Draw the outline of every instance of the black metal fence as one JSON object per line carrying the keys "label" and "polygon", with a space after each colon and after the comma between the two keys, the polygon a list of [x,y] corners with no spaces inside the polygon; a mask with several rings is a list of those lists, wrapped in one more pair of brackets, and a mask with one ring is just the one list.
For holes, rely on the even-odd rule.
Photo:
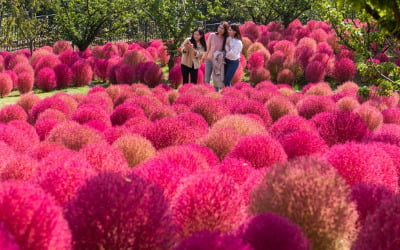
{"label": "black metal fence", "polygon": [[[15,27],[11,32],[11,39],[7,42],[0,43],[0,51],[14,51],[25,48],[32,50],[46,45],[51,46],[58,40],[64,39],[56,35],[57,27],[54,22],[54,14],[48,15],[38,16],[37,18],[44,22],[47,22],[48,26],[41,35],[31,39],[25,39],[19,34],[19,30]],[[134,22],[130,23],[126,31],[120,34],[109,36],[106,35],[95,39],[94,44],[103,44],[107,42],[126,41],[148,41],[152,39],[157,39],[161,38],[161,32],[155,23],[156,22]],[[198,21],[198,26],[203,27],[206,32],[212,31],[216,31],[219,24],[219,22],[214,22]],[[5,36],[0,26],[0,39]]]}

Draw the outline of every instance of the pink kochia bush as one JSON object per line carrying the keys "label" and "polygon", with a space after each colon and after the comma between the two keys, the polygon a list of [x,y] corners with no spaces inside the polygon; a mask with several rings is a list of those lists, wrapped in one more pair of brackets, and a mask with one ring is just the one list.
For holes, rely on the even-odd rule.
{"label": "pink kochia bush", "polygon": [[267,172],[260,184],[253,192],[251,202],[249,209],[251,214],[255,215],[266,212],[272,212],[287,218],[292,222],[300,226],[306,236],[310,241],[312,249],[349,249],[351,243],[356,237],[355,225],[358,217],[355,205],[350,199],[350,190],[346,183],[331,165],[324,161],[315,158],[301,157],[283,164],[277,164]]}
{"label": "pink kochia bush", "polygon": [[194,132],[192,129],[189,129],[186,123],[175,118],[168,117],[161,119],[157,120],[148,126],[143,135],[150,141],[157,150],[163,148],[170,146],[192,143],[195,141]]}
{"label": "pink kochia bush", "polygon": [[352,60],[348,58],[342,58],[335,62],[335,66],[333,74],[336,80],[340,82],[343,82],[351,80],[355,77],[357,70],[356,66]]}
{"label": "pink kochia bush", "polygon": [[329,146],[340,143],[344,143],[348,141],[360,141],[369,131],[367,125],[361,117],[357,114],[350,111],[344,110],[332,112],[325,112],[315,115],[312,119],[318,131],[322,138],[326,141]]}
{"label": "pink kochia bush", "polygon": [[353,185],[362,182],[369,184],[381,185],[394,192],[397,192],[398,188],[398,178],[397,171],[390,156],[382,149],[372,144],[361,144],[353,142],[346,142],[348,143],[334,145],[324,156],[337,170],[340,175],[344,178],[349,185]]}
{"label": "pink kochia bush", "polygon": [[191,249],[202,250],[218,249],[241,250],[249,250],[251,249],[249,245],[243,243],[241,238],[233,235],[221,235],[217,232],[204,231],[200,231],[195,233],[190,237],[182,241],[174,250],[187,250]]}
{"label": "pink kochia bush", "polygon": [[78,188],[85,184],[87,179],[91,177],[96,175],[98,173],[93,169],[92,169],[88,162],[77,157],[71,153],[69,159],[63,162],[55,163],[51,165],[44,165],[41,167],[39,167],[37,176],[34,181],[48,193],[52,195],[63,208],[67,202],[73,198]]}
{"label": "pink kochia bush", "polygon": [[163,195],[163,191],[159,187],[144,180],[135,175],[130,175],[126,177],[116,173],[100,173],[99,175],[88,180],[86,184],[79,190],[75,198],[68,205],[66,209],[65,216],[69,222],[73,237],[74,249],[170,249],[175,239],[175,229],[168,211],[169,205]]}
{"label": "pink kochia bush", "polygon": [[217,231],[222,232],[229,232],[237,226],[239,226],[245,217],[243,206],[243,201],[241,198],[239,190],[235,183],[231,178],[216,171],[211,170],[201,172],[191,176],[184,180],[172,201],[172,210],[174,221],[176,221],[178,228],[178,232],[181,239],[191,236],[195,232],[206,230],[213,232]]}
{"label": "pink kochia bush", "polygon": [[15,104],[11,104],[11,105],[4,106],[4,107],[0,109],[0,122],[7,123],[13,120],[19,120],[26,121],[28,116],[24,109],[19,105]]}
{"label": "pink kochia bush", "polygon": [[310,245],[309,241],[304,235],[300,227],[286,218],[273,213],[262,213],[248,219],[239,229],[238,235],[242,238],[244,243],[249,243],[252,249],[258,250],[269,249],[294,250],[310,250]]}
{"label": "pink kochia bush", "polygon": [[114,141],[112,145],[117,148],[120,149],[129,165],[129,167],[133,167],[139,164],[147,159],[151,157],[155,154],[156,150],[150,141],[140,135],[136,134],[130,135],[124,135],[120,137],[115,141]]}
{"label": "pink kochia bush", "polygon": [[311,95],[313,96],[308,96],[303,99],[297,103],[297,107],[299,115],[305,117],[303,118],[309,119],[311,118],[318,113],[323,112],[329,112],[338,110],[338,108],[336,104],[331,98],[325,96]]}
{"label": "pink kochia bush", "polygon": [[284,150],[280,143],[268,135],[256,134],[242,137],[227,156],[240,159],[241,158],[250,162],[253,167],[257,169],[264,167],[269,167],[276,163],[284,163],[287,159],[287,155]]}
{"label": "pink kochia bush", "polygon": [[89,63],[82,59],[74,63],[71,68],[72,72],[72,82],[73,86],[84,86],[89,84],[92,80],[93,75],[93,71]]}
{"label": "pink kochia bush", "polygon": [[55,89],[57,86],[57,77],[55,73],[54,69],[53,69],[49,67],[45,67],[41,69],[40,69],[37,74],[36,77],[36,84],[38,88],[44,91],[49,91]]}
{"label": "pink kochia bush", "polygon": [[365,219],[365,223],[351,249],[359,250],[386,249],[400,249],[400,242],[398,237],[400,233],[400,199],[399,195],[396,195],[390,199],[383,201],[381,205],[377,208],[375,212]]}
{"label": "pink kochia bush", "polygon": [[80,149],[79,153],[82,157],[88,161],[92,168],[98,172],[103,172],[108,171],[117,172],[122,174],[126,174],[129,170],[128,163],[120,149],[114,147],[104,142],[100,142],[98,143],[91,143],[86,145]]}
{"label": "pink kochia bush", "polygon": [[383,186],[363,183],[356,184],[352,188],[351,195],[352,199],[356,202],[359,216],[359,220],[362,225],[367,217],[375,212],[378,207],[386,200],[392,198],[395,194]]}
{"label": "pink kochia bush", "polygon": [[13,88],[13,83],[10,77],[7,73],[0,73],[0,98],[4,97],[10,94]]}
{"label": "pink kochia bush", "polygon": [[17,88],[21,94],[27,93],[31,91],[33,89],[34,81],[34,75],[28,72],[22,72],[18,75]]}
{"label": "pink kochia bush", "polygon": [[324,139],[317,134],[313,132],[301,130],[298,130],[293,132],[286,134],[278,138],[278,142],[279,141],[283,147],[289,159],[301,156],[305,156],[315,154],[322,154],[326,152],[329,148]]}
{"label": "pink kochia bush", "polygon": [[274,123],[271,127],[269,131],[270,133],[273,137],[278,138],[283,135],[298,130],[308,131],[317,133],[316,129],[313,123],[300,116],[296,115],[287,115],[283,116]]}
{"label": "pink kochia bush", "polygon": [[52,197],[41,189],[34,185],[27,183],[11,181],[7,181],[0,184],[0,215],[0,223],[6,231],[7,231],[14,237],[14,242],[18,245],[19,249],[71,249],[71,233],[69,230],[67,221],[63,217],[62,209],[56,203]]}
{"label": "pink kochia bush", "polygon": [[19,247],[14,238],[7,229],[6,230],[2,224],[0,224],[0,249],[9,250],[19,250]]}

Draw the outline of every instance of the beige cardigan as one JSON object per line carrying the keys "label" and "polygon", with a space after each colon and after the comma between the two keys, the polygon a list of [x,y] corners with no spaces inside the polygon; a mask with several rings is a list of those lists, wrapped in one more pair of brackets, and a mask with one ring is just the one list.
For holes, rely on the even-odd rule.
{"label": "beige cardigan", "polygon": [[193,65],[194,69],[198,69],[200,66],[200,62],[204,52],[206,52],[205,51],[204,47],[200,44],[198,42],[197,47],[197,49],[192,48],[187,51],[187,50],[184,46],[184,45],[186,42],[190,42],[190,38],[188,38],[182,43],[181,47],[182,55],[181,60],[181,64],[182,64],[190,68],[191,68]]}

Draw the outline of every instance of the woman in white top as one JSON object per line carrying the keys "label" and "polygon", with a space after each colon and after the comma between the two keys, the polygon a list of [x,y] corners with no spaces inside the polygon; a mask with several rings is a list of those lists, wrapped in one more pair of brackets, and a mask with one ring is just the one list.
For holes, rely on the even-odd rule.
{"label": "woman in white top", "polygon": [[226,42],[225,47],[226,54],[225,57],[225,69],[224,82],[225,86],[232,86],[231,82],[235,73],[239,66],[240,58],[240,56],[243,46],[241,39],[241,35],[239,27],[237,24],[232,24],[228,30],[229,36]]}
{"label": "woman in white top", "polygon": [[226,21],[222,21],[219,25],[216,33],[211,33],[208,38],[207,41],[207,50],[203,57],[206,61],[205,77],[205,81],[206,83],[210,83],[212,71],[213,71],[213,64],[212,62],[214,53],[217,51],[224,51],[225,43],[228,36],[228,31],[229,25]]}
{"label": "woman in white top", "polygon": [[204,53],[207,48],[203,29],[197,28],[192,32],[192,36],[186,39],[181,46],[182,55],[181,60],[181,69],[183,80],[183,84],[189,83],[189,74],[190,76],[190,83],[197,83],[198,70],[200,66],[201,62],[201,57],[202,59]]}

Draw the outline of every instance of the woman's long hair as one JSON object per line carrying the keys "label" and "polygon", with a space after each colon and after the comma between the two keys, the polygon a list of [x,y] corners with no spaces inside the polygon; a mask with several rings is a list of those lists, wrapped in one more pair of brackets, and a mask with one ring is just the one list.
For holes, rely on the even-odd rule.
{"label": "woman's long hair", "polygon": [[201,36],[200,39],[200,43],[204,49],[205,50],[207,50],[207,47],[205,37],[205,33],[203,29],[199,27],[195,29],[192,33],[190,41],[193,45],[196,50],[197,48],[197,44],[194,38],[194,34],[196,31],[199,32],[200,36]]}
{"label": "woman's long hair", "polygon": [[[228,22],[224,21],[220,22],[219,26],[222,25],[223,25],[224,29],[223,38],[223,45],[221,50],[224,50],[227,38],[229,35],[228,30],[230,26]],[[215,33],[218,34],[218,32]]]}
{"label": "woman's long hair", "polygon": [[233,24],[229,27],[236,32],[235,36],[233,37],[239,40],[242,40],[242,38],[240,30],[239,25],[235,24]]}

